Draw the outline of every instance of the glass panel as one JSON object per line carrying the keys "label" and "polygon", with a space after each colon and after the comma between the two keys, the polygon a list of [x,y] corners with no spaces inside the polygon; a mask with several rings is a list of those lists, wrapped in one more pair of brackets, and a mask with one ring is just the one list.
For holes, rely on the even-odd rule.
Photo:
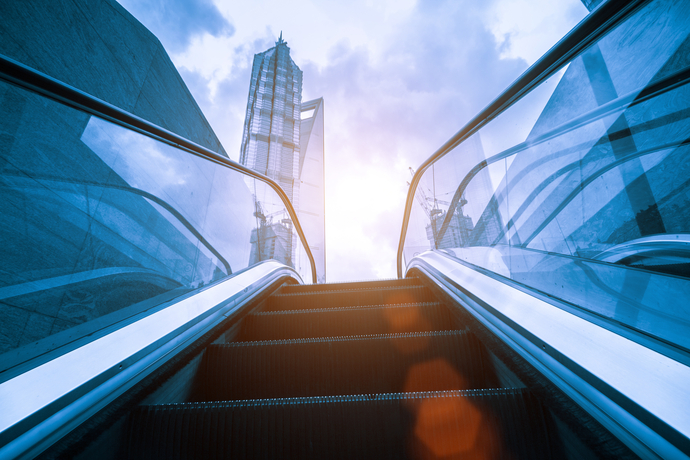
{"label": "glass panel", "polygon": [[425,171],[417,192],[404,249],[406,258],[424,249],[421,229],[426,229],[426,248],[442,250],[454,257],[475,264],[616,321],[690,349],[689,319],[690,269],[690,98],[690,5],[668,0],[652,1],[546,81]]}
{"label": "glass panel", "polygon": [[263,260],[274,259],[296,268],[305,282],[312,282],[310,262],[281,199],[270,186],[222,165],[0,81],[0,188],[2,195],[0,233],[2,267],[0,281],[0,372],[30,357],[156,307],[163,302],[223,278]]}

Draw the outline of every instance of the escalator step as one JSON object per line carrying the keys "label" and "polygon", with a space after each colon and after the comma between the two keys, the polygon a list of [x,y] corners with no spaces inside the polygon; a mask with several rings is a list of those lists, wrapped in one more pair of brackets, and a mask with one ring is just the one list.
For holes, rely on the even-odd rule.
{"label": "escalator step", "polygon": [[421,285],[415,286],[395,286],[380,288],[366,288],[323,291],[319,290],[293,293],[280,293],[272,295],[267,301],[264,311],[288,310],[299,310],[371,305],[382,305],[403,304],[425,302],[432,302],[437,300],[428,288]]}
{"label": "escalator step", "polygon": [[259,312],[246,316],[243,320],[241,329],[234,341],[251,341],[289,339],[313,337],[323,337],[430,331],[455,329],[454,320],[448,308],[437,302],[390,306],[344,307],[329,309],[297,310]]}
{"label": "escalator step", "polygon": [[308,292],[312,293],[322,291],[354,290],[363,288],[370,289],[374,288],[376,289],[383,288],[417,286],[421,284],[419,279],[412,277],[411,278],[367,281],[352,281],[336,283],[305,284],[299,285],[300,284],[285,285],[279,290],[279,294],[300,293]]}
{"label": "escalator step", "polygon": [[519,389],[495,390],[453,391],[233,401],[211,403],[191,403],[141,407],[130,415],[127,430],[127,459],[137,459],[230,458],[237,459],[276,458],[297,459],[350,458],[367,459],[403,458],[552,459],[548,419],[538,400],[530,392]]}
{"label": "escalator step", "polygon": [[483,347],[473,334],[459,331],[430,332],[246,342],[211,345],[206,349],[198,376],[194,401],[211,401],[348,394],[487,388],[498,385],[492,368],[488,364]]}

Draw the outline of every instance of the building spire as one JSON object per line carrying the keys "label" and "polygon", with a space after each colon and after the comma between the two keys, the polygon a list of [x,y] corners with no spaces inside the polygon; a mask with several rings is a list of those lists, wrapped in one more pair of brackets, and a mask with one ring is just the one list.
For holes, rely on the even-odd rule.
{"label": "building spire", "polygon": [[276,43],[277,45],[284,44],[288,44],[283,40],[282,35],[282,30],[281,30],[279,38],[277,42]]}

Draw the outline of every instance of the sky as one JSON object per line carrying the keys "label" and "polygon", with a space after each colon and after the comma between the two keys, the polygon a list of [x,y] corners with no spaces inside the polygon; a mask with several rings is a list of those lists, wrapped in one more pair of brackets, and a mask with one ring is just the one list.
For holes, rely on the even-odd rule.
{"label": "sky", "polygon": [[588,13],[580,0],[356,0],[345,2],[330,0],[260,0],[243,2],[227,0],[117,0],[159,38],[231,158],[238,162],[253,56],[274,46],[280,32],[291,50],[291,57],[303,72],[303,102],[323,96],[325,112],[326,226],[327,282],[396,278],[396,255],[410,173],[479,112]]}

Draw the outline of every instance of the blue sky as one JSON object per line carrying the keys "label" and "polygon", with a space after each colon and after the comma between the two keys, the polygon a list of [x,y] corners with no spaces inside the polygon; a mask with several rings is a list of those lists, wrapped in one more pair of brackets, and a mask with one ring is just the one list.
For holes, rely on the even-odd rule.
{"label": "blue sky", "polygon": [[588,13],[580,0],[431,0],[354,0],[344,3],[332,0],[264,1],[243,2],[222,0],[118,0],[126,9],[158,36],[231,158],[238,160],[253,55],[272,47],[281,31],[291,50],[291,56],[303,72],[303,101],[324,96],[325,110],[326,184],[326,244],[328,281],[358,280],[395,277],[395,259],[410,167],[415,168],[474,116]]}

